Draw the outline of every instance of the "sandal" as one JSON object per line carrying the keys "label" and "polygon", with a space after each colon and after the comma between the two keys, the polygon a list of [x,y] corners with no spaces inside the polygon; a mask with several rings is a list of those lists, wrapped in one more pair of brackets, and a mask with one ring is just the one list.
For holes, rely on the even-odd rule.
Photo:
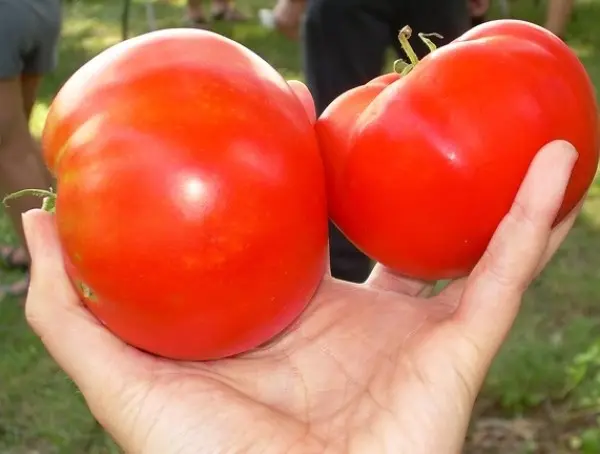
{"label": "sandal", "polygon": [[222,9],[216,9],[212,11],[211,17],[213,21],[241,22],[244,22],[248,20],[248,17],[240,11],[233,7],[227,7]]}
{"label": "sandal", "polygon": [[184,20],[184,26],[188,28],[205,29],[209,28],[209,24],[205,18],[203,17],[197,17],[193,18],[191,17],[186,17]]}
{"label": "sandal", "polygon": [[5,245],[0,247],[0,263],[4,268],[9,269],[28,270],[30,265],[29,259],[22,246],[15,246]]}

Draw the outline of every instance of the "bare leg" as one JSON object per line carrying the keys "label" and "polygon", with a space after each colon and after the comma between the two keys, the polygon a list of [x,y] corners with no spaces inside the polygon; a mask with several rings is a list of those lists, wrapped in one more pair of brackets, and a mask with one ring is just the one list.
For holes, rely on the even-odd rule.
{"label": "bare leg", "polygon": [[[37,98],[38,90],[41,80],[41,76],[35,75],[23,74],[21,80],[23,106],[28,126],[30,121],[32,112]],[[54,180],[43,159],[39,143],[36,142],[36,149],[37,153],[35,153],[38,159],[45,176],[46,184],[46,188],[48,188],[54,184]]]}
{"label": "bare leg", "polygon": [[298,40],[301,23],[306,7],[306,1],[301,1],[279,0],[273,10],[275,25],[278,31],[292,40]]}
{"label": "bare leg", "polygon": [[[47,189],[51,184],[48,173],[43,165],[38,146],[29,131],[28,122],[40,78],[29,76],[22,80],[18,78],[0,80],[0,188],[1,196],[23,189],[32,188]],[[25,244],[21,218],[21,214],[29,210],[40,206],[40,200],[34,197],[22,197],[11,202],[10,206],[7,210],[15,229],[23,244]],[[17,262],[17,257],[12,257]]]}
{"label": "bare leg", "polygon": [[187,0],[187,20],[193,24],[201,24],[206,22],[206,21],[203,9],[203,0]]}
{"label": "bare leg", "polygon": [[572,12],[574,0],[549,0],[545,28],[562,38],[564,36],[565,30]]}

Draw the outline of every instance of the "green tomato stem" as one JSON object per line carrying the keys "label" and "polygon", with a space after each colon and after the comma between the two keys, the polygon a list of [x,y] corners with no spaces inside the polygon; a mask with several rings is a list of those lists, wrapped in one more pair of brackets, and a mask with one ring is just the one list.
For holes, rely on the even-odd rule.
{"label": "green tomato stem", "polygon": [[415,65],[420,61],[409,42],[409,40],[412,34],[412,28],[406,24],[400,31],[398,37],[402,48],[408,57],[409,59],[410,65]]}
{"label": "green tomato stem", "polygon": [[[412,34],[412,30],[410,26],[406,25],[400,31],[398,37],[402,48],[409,60],[408,63],[401,59],[394,62],[394,71],[398,73],[402,76],[404,76],[410,72],[420,61],[409,41]],[[434,42],[428,38],[433,37],[441,39],[444,37],[436,33],[419,33],[418,36],[422,42],[426,45],[430,52],[434,52],[437,48]]]}
{"label": "green tomato stem", "polygon": [[[50,213],[55,213],[56,203],[56,194],[51,187],[49,190],[33,189],[26,189],[15,192],[8,195],[3,199],[3,203],[6,207],[9,201],[25,196],[34,196],[43,198],[41,209]],[[97,300],[96,296],[89,286],[82,282],[78,282],[79,287],[84,298],[89,301],[96,302]]]}
{"label": "green tomato stem", "polygon": [[50,190],[32,189],[26,189],[15,192],[8,195],[3,199],[3,205],[7,207],[10,205],[6,202],[25,196],[30,196],[41,197],[43,200],[42,204],[41,209],[47,212],[54,213],[56,204],[56,193],[50,187]]}

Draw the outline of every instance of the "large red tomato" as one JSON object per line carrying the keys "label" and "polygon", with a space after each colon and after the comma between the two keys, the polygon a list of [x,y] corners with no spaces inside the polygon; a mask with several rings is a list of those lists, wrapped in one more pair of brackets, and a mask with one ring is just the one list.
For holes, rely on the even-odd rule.
{"label": "large red tomato", "polygon": [[577,148],[579,155],[557,222],[576,206],[592,183],[598,164],[599,137],[594,89],[582,65],[572,51],[559,39],[541,27],[523,21],[503,20],[488,23],[473,29],[457,40],[429,54],[405,76],[389,75],[343,94],[330,105],[318,120],[316,127],[328,179],[330,215],[339,228],[367,255],[405,275],[430,280],[459,277],[468,273],[481,256],[499,223],[508,210],[535,154],[543,145],[555,139],[566,139]]}
{"label": "large red tomato", "polygon": [[323,167],[313,127],[298,96],[269,64],[241,45],[215,34],[197,30],[170,30],[151,33],[112,47],[86,64],[64,85],[51,106],[43,137],[45,160],[57,177],[56,221],[68,271],[90,310],[125,342],[156,354],[177,359],[202,360],[232,355],[258,346],[288,326],[305,307],[323,276],[327,251],[327,209]]}

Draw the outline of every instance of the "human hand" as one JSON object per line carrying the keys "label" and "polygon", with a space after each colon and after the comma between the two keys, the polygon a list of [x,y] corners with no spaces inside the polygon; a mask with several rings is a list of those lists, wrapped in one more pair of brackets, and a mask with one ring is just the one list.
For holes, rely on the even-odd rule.
{"label": "human hand", "polygon": [[326,276],[308,309],[293,326],[266,346],[239,356],[218,361],[195,363],[170,361],[145,354],[119,341],[82,307],[65,273],[53,217],[39,210],[25,214],[24,222],[32,257],[32,282],[26,306],[27,319],[58,363],[77,384],[96,418],[127,452],[149,454],[243,452],[266,452],[447,453],[460,451],[474,402],[491,362],[502,343],[518,311],[523,292],[559,246],[574,221],[577,210],[551,232],[576,155],[569,145],[558,141],[547,146],[537,155],[510,213],[504,219],[480,262],[469,277],[452,283],[436,296],[431,296],[431,284],[404,279],[378,265],[365,285],[348,284]]}

